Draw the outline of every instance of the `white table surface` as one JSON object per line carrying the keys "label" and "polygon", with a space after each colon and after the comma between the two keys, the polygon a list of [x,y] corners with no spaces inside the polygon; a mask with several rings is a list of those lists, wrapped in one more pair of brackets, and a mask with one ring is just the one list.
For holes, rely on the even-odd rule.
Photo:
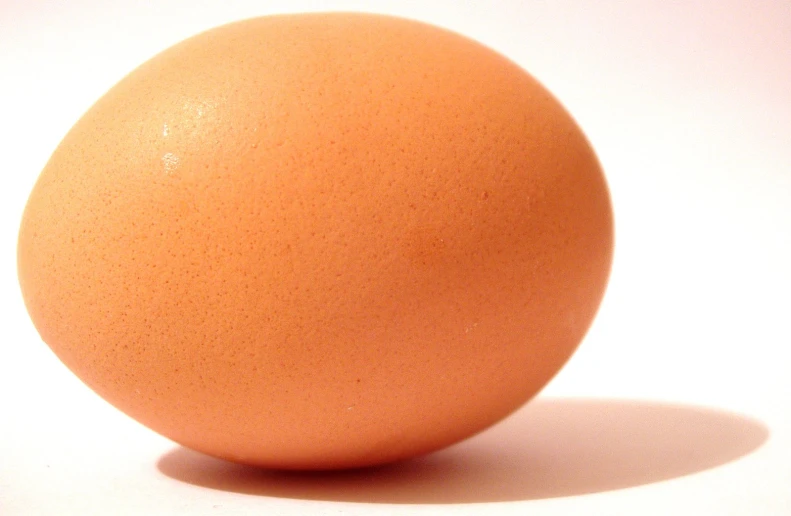
{"label": "white table surface", "polygon": [[[791,6],[784,0],[613,1],[331,1],[173,0],[145,3],[94,0],[48,1],[0,1],[0,211],[0,305],[6,330],[0,350],[0,515],[357,514],[718,515],[791,515],[791,49]],[[138,64],[180,39],[224,22],[269,13],[308,10],[367,10],[418,18],[467,34],[511,57],[544,82],[574,114],[596,148],[610,182],[616,215],[616,256],[610,286],[598,318],[577,354],[535,402],[493,429],[447,451],[395,467],[358,473],[307,475],[267,473],[214,461],[180,448],[119,413],[81,384],[41,342],[25,311],[16,279],[15,246],[21,212],[35,178],[66,131],[102,93]]]}

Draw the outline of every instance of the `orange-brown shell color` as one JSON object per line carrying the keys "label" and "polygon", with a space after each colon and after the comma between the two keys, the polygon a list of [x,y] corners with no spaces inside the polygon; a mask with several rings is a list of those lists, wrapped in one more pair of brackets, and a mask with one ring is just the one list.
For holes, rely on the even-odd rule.
{"label": "orange-brown shell color", "polygon": [[612,258],[613,224],[608,189],[594,153],[574,121],[538,82],[512,62],[470,39],[425,24],[385,16],[327,13],[263,17],[215,28],[172,47],[132,72],[97,102],[64,138],[38,179],[23,215],[18,248],[19,277],[26,305],[42,338],[71,370],[106,400],[152,429],[184,445],[221,458],[275,468],[331,469],[385,463],[438,449],[485,429],[533,397],[565,363],[585,334],[602,298]]}

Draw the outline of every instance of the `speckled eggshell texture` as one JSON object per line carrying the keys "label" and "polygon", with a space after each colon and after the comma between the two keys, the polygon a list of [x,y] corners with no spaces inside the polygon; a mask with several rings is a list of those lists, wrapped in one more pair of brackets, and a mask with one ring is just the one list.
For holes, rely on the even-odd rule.
{"label": "speckled eggshell texture", "polygon": [[100,99],[64,138],[39,177],[24,212],[18,247],[18,273],[26,305],[40,336],[75,374],[105,399],[143,424],[183,445],[225,459],[273,468],[330,469],[380,464],[436,450],[467,437],[502,419],[536,394],[566,362],[587,331],[604,293],[612,257],[613,224],[608,190],[595,155],[575,122],[537,81],[509,60],[467,38],[429,25],[391,17],[348,13],[267,16],[215,28],[170,48],[132,72]]}

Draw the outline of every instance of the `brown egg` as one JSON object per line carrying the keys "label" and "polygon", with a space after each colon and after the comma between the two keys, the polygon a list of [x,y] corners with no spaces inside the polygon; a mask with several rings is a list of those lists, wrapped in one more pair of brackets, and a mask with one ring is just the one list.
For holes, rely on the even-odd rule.
{"label": "brown egg", "polygon": [[18,248],[19,279],[29,313],[43,340],[71,370],[102,397],[143,424],[185,446],[229,460],[275,468],[325,469],[375,465],[437,450],[487,428],[529,400],[557,373],[586,333],[602,298],[612,258],[613,224],[608,190],[597,159],[577,125],[545,88],[517,65],[474,41],[436,27],[392,17],[347,13],[276,16],[248,20],[213,29],[172,47],[132,72],[97,102],[66,135],[38,179],[23,215]]}

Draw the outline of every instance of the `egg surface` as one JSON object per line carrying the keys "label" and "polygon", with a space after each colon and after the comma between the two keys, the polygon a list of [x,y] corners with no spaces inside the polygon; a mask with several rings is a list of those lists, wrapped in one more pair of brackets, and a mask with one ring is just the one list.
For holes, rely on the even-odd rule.
{"label": "egg surface", "polygon": [[121,80],[78,121],[54,152],[35,185],[23,215],[18,244],[18,274],[27,309],[42,338],[67,367],[107,401],[150,428],[187,447],[228,460],[272,468],[333,469],[381,464],[437,450],[487,428],[532,398],[566,362],[585,334],[603,297],[612,258],[613,224],[609,193],[597,159],[578,126],[551,94],[519,66],[473,40],[424,23],[370,14],[324,13],[272,16],[236,22],[199,34],[157,55]]}

